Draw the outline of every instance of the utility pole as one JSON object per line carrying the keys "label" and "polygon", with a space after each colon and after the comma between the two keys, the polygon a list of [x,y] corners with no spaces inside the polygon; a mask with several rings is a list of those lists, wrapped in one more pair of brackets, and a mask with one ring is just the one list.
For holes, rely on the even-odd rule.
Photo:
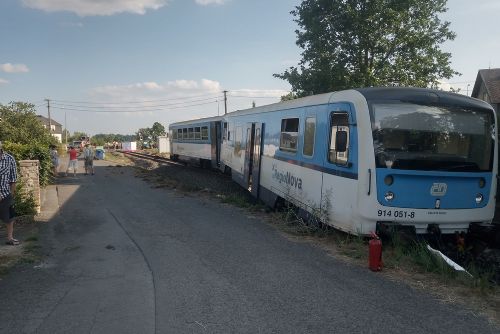
{"label": "utility pole", "polygon": [[226,95],[228,91],[226,90],[223,91],[224,95],[224,102],[225,110],[225,114],[227,114],[227,95]]}
{"label": "utility pole", "polygon": [[68,134],[67,125],[66,110],[65,112],[65,126],[64,124],[65,130],[65,143],[67,146],[67,136]]}
{"label": "utility pole", "polygon": [[51,124],[52,126],[50,111],[50,99],[45,99],[45,101],[47,101],[48,118],[49,120],[49,133],[52,134],[52,129]]}

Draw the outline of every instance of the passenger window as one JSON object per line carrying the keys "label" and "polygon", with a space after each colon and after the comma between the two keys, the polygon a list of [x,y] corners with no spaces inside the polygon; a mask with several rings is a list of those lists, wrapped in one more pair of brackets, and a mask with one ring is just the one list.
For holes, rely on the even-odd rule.
{"label": "passenger window", "polygon": [[228,138],[228,127],[227,122],[224,122],[223,125],[223,140],[227,140]]}
{"label": "passenger window", "polygon": [[201,139],[204,140],[208,140],[208,128],[207,126],[203,126],[202,128],[201,126]]}
{"label": "passenger window", "polygon": [[182,129],[177,129],[177,138],[178,140],[182,140]]}
{"label": "passenger window", "polygon": [[201,132],[200,127],[195,127],[194,130],[194,139],[196,140],[200,140],[201,138]]}
{"label": "passenger window", "polygon": [[329,153],[328,158],[330,162],[341,165],[346,165],[348,161],[349,135],[349,127],[348,114],[345,112],[336,112],[332,113],[331,120],[330,143],[329,148]]}
{"label": "passenger window", "polygon": [[188,135],[187,128],[183,128],[185,129],[182,129],[183,133],[183,137],[182,138],[183,140],[187,140],[188,139]]}
{"label": "passenger window", "polygon": [[280,150],[291,152],[297,152],[297,143],[299,124],[299,118],[291,118],[289,119],[283,119],[282,122],[281,127],[280,146]]}
{"label": "passenger window", "polygon": [[188,139],[192,139],[190,140],[194,139],[194,130],[193,128],[189,128],[188,131]]}
{"label": "passenger window", "polygon": [[235,141],[234,146],[234,154],[237,156],[241,156],[241,151],[243,147],[242,142],[242,128],[243,127],[239,126],[235,128],[235,132],[234,141]]}
{"label": "passenger window", "polygon": [[305,156],[312,157],[314,153],[315,134],[316,122],[316,118],[314,117],[307,117],[305,123],[304,139],[303,154]]}

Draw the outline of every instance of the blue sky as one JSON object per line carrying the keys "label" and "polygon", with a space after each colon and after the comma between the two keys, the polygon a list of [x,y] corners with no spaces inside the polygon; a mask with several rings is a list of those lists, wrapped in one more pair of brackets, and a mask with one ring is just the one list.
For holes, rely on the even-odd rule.
{"label": "blue sky", "polygon": [[[259,105],[275,102],[291,88],[287,83],[271,76],[300,61],[300,50],[295,44],[295,31],[297,27],[289,13],[300,1],[296,0],[18,0],[1,0],[0,5],[0,104],[15,101],[29,101],[37,106],[40,114],[46,115],[45,98],[52,99],[51,116],[63,124],[66,112],[68,129],[94,133],[134,133],[138,128],[150,126],[157,120],[165,125],[179,120],[216,115],[223,112],[222,90],[228,90],[228,110],[251,107],[252,101]],[[456,41],[445,43],[442,48],[453,53],[452,66],[464,75],[448,80],[453,87],[471,91],[478,69],[500,67],[500,26],[497,22],[500,11],[500,0],[448,0],[449,11],[444,15],[457,35]],[[104,110],[125,111],[129,112],[101,112]]]}

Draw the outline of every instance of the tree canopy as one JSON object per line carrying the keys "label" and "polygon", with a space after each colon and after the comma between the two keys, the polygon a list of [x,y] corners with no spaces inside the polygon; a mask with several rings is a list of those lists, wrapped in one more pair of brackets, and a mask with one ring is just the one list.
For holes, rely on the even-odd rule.
{"label": "tree canopy", "polygon": [[105,145],[106,143],[121,142],[125,142],[132,141],[135,139],[135,135],[110,134],[97,134],[91,137],[91,142],[94,144],[101,146]]}
{"label": "tree canopy", "polygon": [[446,12],[446,0],[305,0],[291,12],[300,29],[296,30],[298,46],[304,50],[298,67],[291,67],[280,74],[273,75],[291,83],[293,92],[300,96],[358,87],[383,86],[396,85],[401,86],[432,87],[437,85],[439,79],[459,74],[450,67],[451,54],[441,50],[441,46],[445,41],[454,39],[456,34],[449,29],[450,22],[440,20],[439,14]]}
{"label": "tree canopy", "polygon": [[39,143],[47,146],[57,143],[57,139],[50,134],[37,117],[35,112],[34,105],[22,102],[14,102],[7,105],[0,104],[0,141],[7,141],[19,144],[24,144]]}
{"label": "tree canopy", "polygon": [[144,145],[148,147],[152,147],[156,145],[157,140],[158,136],[161,136],[166,134],[166,132],[165,128],[162,124],[158,122],[154,122],[153,126],[150,128],[141,128],[137,131],[136,136],[137,139]]}

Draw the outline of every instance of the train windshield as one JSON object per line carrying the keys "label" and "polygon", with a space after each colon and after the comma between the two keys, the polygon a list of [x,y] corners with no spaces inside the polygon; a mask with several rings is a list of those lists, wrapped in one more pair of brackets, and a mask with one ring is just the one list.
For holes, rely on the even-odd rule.
{"label": "train windshield", "polygon": [[431,170],[461,172],[479,172],[492,170],[494,142],[494,117],[492,111],[485,109],[470,109],[458,107],[427,105],[399,102],[384,102],[371,104],[372,127],[376,162],[377,168],[386,168],[412,170]]}

